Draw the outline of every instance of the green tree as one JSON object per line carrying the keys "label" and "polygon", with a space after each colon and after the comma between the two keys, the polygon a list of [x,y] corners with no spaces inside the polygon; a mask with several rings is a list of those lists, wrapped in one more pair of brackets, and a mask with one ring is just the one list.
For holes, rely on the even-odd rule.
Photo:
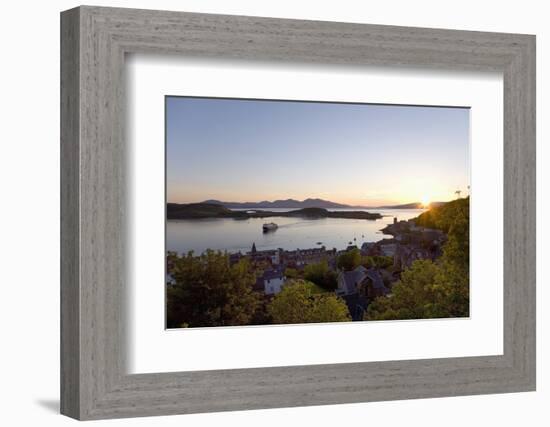
{"label": "green tree", "polygon": [[373,256],[362,256],[361,261],[361,265],[368,269],[370,268],[374,268],[376,265]]}
{"label": "green tree", "polygon": [[168,253],[168,271],[173,280],[173,284],[168,284],[166,289],[167,309],[167,327],[176,328],[184,326],[193,327],[245,325],[250,322],[259,304],[259,295],[252,290],[256,280],[255,274],[246,260],[242,260],[234,265],[230,265],[228,254],[209,250],[200,256],[194,256],[193,252],[180,256],[174,253]]}
{"label": "green tree", "polygon": [[287,267],[284,272],[285,277],[288,279],[296,279],[300,277],[300,272],[296,269],[288,267]]}
{"label": "green tree", "polygon": [[377,255],[373,258],[375,258],[375,263],[378,268],[388,268],[392,266],[393,266],[394,260],[392,256],[387,256]]}
{"label": "green tree", "polygon": [[336,273],[330,269],[327,260],[315,264],[311,264],[307,265],[304,269],[304,276],[305,280],[309,281],[317,285],[326,290],[331,291],[335,290],[338,284],[337,277]]}
{"label": "green tree", "polygon": [[366,268],[373,268],[375,267],[384,269],[393,266],[393,257],[387,256],[375,255],[377,256],[363,256],[361,259],[361,264]]}
{"label": "green tree", "polygon": [[469,218],[469,197],[466,197],[449,202],[437,207],[432,208],[418,216],[415,220],[417,225],[429,228],[439,229],[447,233],[449,232],[451,227],[459,216],[465,218]]}
{"label": "green tree", "polygon": [[366,319],[376,320],[397,319],[464,317],[469,315],[469,197],[450,202],[440,207],[431,209],[419,216],[416,220],[417,224],[427,227],[440,229],[447,233],[447,241],[443,248],[443,255],[435,262],[427,260],[418,260],[413,263],[410,268],[403,272],[399,281],[394,284],[390,295],[379,297],[370,304],[367,311]]}
{"label": "green tree", "polygon": [[401,280],[393,286],[391,296],[377,297],[369,306],[367,312],[368,318],[374,320],[405,319],[416,319],[423,318],[438,317],[434,305],[438,298],[440,290],[435,283],[437,274],[439,270],[436,264],[429,260],[416,260],[410,267],[402,273]]}
{"label": "green tree", "polygon": [[464,273],[468,273],[469,269],[469,216],[462,211],[458,211],[451,225],[449,226],[448,237],[447,241],[444,247],[443,261],[445,262],[454,264],[456,268],[461,269]]}
{"label": "green tree", "polygon": [[337,260],[337,264],[338,268],[348,271],[353,270],[361,264],[361,255],[360,250],[356,248],[345,252],[339,256]]}
{"label": "green tree", "polygon": [[332,293],[323,291],[324,290],[310,282],[303,280],[288,281],[280,293],[276,295],[268,306],[268,311],[275,324],[311,323],[330,322],[338,322],[351,321],[347,306],[343,300]]}

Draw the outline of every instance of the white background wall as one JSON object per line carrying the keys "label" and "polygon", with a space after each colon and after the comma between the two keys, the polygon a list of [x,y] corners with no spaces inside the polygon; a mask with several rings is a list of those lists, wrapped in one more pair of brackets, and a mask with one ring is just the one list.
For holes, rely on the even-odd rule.
{"label": "white background wall", "polygon": [[[25,425],[62,426],[75,422],[58,414],[59,302],[59,11],[76,6],[78,1],[9,1],[3,3],[0,26],[2,49],[0,72],[0,270],[1,362],[0,387],[1,401],[0,422],[7,426]],[[379,1],[263,0],[196,0],[118,1],[94,1],[98,5],[325,20],[537,34],[538,76],[538,248],[538,392],[528,393],[359,404],[108,421],[109,426],[159,426],[180,425],[195,426],[356,425],[459,426],[480,425],[517,426],[550,426],[550,375],[548,360],[550,337],[547,329],[549,292],[545,287],[550,276],[542,268],[548,257],[548,227],[541,219],[550,216],[548,197],[548,170],[542,166],[550,161],[548,148],[549,126],[543,121],[550,116],[548,80],[550,73],[550,26],[544,1],[478,1],[463,0],[454,2],[415,0]]]}

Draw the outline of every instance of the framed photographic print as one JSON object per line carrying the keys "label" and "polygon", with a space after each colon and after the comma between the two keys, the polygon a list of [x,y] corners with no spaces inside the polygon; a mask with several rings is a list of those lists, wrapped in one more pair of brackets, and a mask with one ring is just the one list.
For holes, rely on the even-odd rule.
{"label": "framed photographic print", "polygon": [[61,412],[78,420],[236,410],[535,390],[535,36],[94,7],[84,6],[61,13],[62,227]]}

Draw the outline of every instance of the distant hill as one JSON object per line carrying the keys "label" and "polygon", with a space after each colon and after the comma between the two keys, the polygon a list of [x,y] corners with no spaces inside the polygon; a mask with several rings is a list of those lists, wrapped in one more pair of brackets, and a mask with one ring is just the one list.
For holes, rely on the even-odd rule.
{"label": "distant hill", "polygon": [[329,201],[317,198],[309,198],[302,201],[291,199],[270,201],[252,202],[230,202],[215,200],[208,200],[201,202],[205,204],[215,204],[223,206],[227,208],[240,209],[280,208],[292,208],[296,209],[305,208],[322,208],[326,209],[335,208],[357,208],[359,207]]}
{"label": "distant hill", "polygon": [[[295,209],[312,208],[335,209],[419,209],[424,206],[419,202],[397,205],[377,206],[371,207],[350,205],[338,203],[318,198],[308,198],[302,201],[289,198],[291,199],[268,201],[266,200],[258,202],[230,202],[211,199],[189,205],[196,205],[200,204],[207,205],[216,205],[231,209],[267,209],[280,208]],[[439,207],[447,202],[431,202],[430,207]]]}

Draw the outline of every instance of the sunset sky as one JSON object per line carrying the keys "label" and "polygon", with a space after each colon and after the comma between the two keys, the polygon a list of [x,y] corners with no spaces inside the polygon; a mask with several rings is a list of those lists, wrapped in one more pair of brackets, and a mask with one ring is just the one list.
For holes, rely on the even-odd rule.
{"label": "sunset sky", "polygon": [[303,102],[236,100],[176,97],[168,97],[166,101],[167,173],[167,201],[185,203],[216,199],[228,202],[255,202],[265,200],[319,198],[346,204],[369,206],[427,201],[446,201],[456,198],[454,192],[460,189],[465,196],[469,182],[469,108],[454,108]]}

